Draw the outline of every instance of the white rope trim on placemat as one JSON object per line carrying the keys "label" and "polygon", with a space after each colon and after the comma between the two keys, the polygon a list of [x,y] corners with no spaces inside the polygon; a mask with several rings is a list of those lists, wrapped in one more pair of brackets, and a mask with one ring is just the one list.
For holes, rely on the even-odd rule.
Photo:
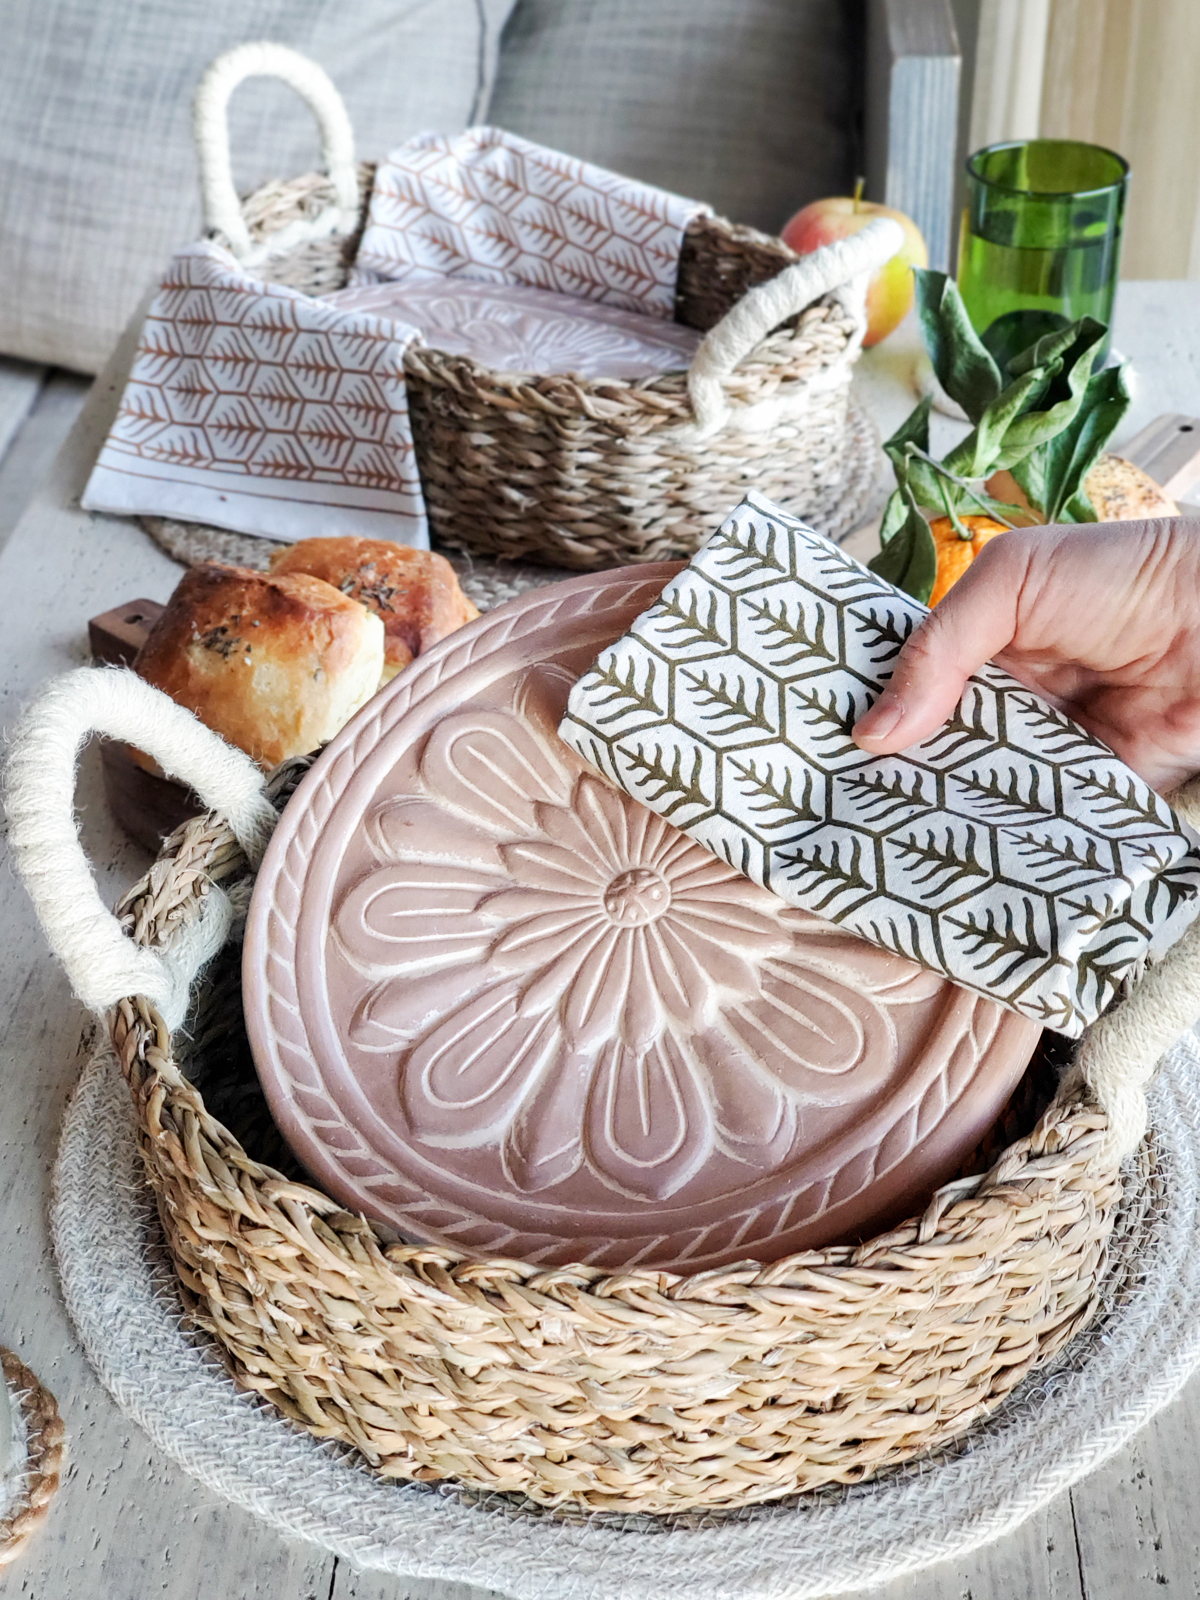
{"label": "white rope trim on placemat", "polygon": [[475,1504],[456,1490],[387,1484],[357,1465],[353,1455],[296,1431],[260,1400],[238,1393],[209,1342],[184,1330],[173,1270],[158,1235],[152,1199],[142,1179],[129,1097],[107,1040],[92,1057],[67,1111],[56,1169],[52,1224],[66,1302],[95,1368],[118,1402],[168,1454],[212,1489],[263,1518],[282,1533],[307,1539],[363,1568],[491,1586],[526,1600],[802,1600],[848,1593],[968,1552],[1012,1530],[1056,1495],[1111,1456],[1181,1389],[1200,1361],[1200,1052],[1191,1037],[1172,1049],[1150,1093],[1155,1147],[1166,1174],[1165,1203],[1143,1219],[1135,1275],[1127,1272],[1102,1321],[1080,1335],[1054,1363],[1035,1374],[970,1435],[969,1447],[866,1485],[679,1527],[654,1525],[651,1519],[564,1521],[547,1514],[519,1515],[499,1496]]}

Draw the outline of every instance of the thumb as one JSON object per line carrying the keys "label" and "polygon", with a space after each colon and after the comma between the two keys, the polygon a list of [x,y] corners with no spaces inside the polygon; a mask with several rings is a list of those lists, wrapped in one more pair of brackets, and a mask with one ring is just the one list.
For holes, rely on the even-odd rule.
{"label": "thumb", "polygon": [[914,630],[898,654],[892,676],[870,708],[858,720],[851,735],[860,748],[872,755],[891,755],[931,737],[952,715],[960,703],[969,675],[1012,643],[1017,629],[1021,574],[1011,568],[1025,566],[1017,539],[1008,554],[1004,550],[1010,535],[991,542],[960,580]]}

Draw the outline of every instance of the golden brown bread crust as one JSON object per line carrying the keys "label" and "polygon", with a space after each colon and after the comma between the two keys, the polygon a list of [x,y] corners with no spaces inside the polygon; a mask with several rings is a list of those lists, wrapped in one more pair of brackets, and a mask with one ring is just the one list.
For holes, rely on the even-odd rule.
{"label": "golden brown bread crust", "polygon": [[1085,479],[1084,487],[1100,521],[1136,520],[1179,515],[1179,507],[1143,469],[1116,455],[1102,455]]}
{"label": "golden brown bread crust", "polygon": [[271,557],[271,572],[276,575],[302,573],[321,578],[342,592],[362,602],[379,615],[385,628],[385,681],[419,655],[480,613],[463,593],[449,561],[439,554],[381,540],[350,536],[304,539]]}
{"label": "golden brown bread crust", "polygon": [[186,572],[133,663],[138,674],[195,713],[201,721],[269,769],[290,755],[304,754],[328,740],[379,686],[383,664],[383,630],[378,618],[359,603],[317,578],[303,575],[274,576],[240,568],[205,563]]}
{"label": "golden brown bread crust", "polygon": [[[1145,471],[1123,458],[1107,454],[1101,456],[1086,476],[1083,487],[1094,508],[1098,522],[1132,520],[1179,515],[1178,506]],[[1029,520],[1039,523],[1044,519],[1031,508],[1024,493],[1008,470],[994,473],[985,486],[990,495],[1026,514]]]}

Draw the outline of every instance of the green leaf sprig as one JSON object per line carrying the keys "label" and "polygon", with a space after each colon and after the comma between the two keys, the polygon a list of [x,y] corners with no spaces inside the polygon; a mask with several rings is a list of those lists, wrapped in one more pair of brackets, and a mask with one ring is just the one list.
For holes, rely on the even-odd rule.
{"label": "green leaf sprig", "polygon": [[931,457],[929,443],[930,398],[926,396],[884,446],[898,483],[887,505],[880,530],[881,551],[870,563],[871,569],[926,604],[936,579],[936,547],[924,511],[950,518],[961,538],[971,537],[961,516],[980,512],[1012,527],[1018,508],[989,496],[982,484],[996,472],[1007,468],[1033,508],[1045,521],[1096,521],[1096,515],[1084,489],[1084,481],[1129,407],[1130,396],[1124,364],[1095,373],[1093,367],[1107,329],[1089,316],[1040,338],[1008,363],[1008,382],[971,325],[956,285],[944,273],[915,269],[916,299],[924,342],[941,387],[964,410],[973,428],[940,462]]}

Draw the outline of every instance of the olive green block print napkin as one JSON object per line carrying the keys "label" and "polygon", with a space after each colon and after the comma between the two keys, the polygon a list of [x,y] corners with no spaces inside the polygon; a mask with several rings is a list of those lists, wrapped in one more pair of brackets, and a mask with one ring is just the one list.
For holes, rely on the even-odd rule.
{"label": "olive green block print napkin", "polygon": [[957,714],[937,735],[897,757],[869,758],[851,741],[850,730],[889,676],[899,648],[927,610],[762,497],[750,495],[627,634],[605,651],[573,688],[560,734],[584,759],[633,796],[779,896],[1075,1038],[1105,1009],[1140,962],[1174,943],[1200,907],[1200,839],[1107,747],[1008,675],[989,664],[971,678]]}

